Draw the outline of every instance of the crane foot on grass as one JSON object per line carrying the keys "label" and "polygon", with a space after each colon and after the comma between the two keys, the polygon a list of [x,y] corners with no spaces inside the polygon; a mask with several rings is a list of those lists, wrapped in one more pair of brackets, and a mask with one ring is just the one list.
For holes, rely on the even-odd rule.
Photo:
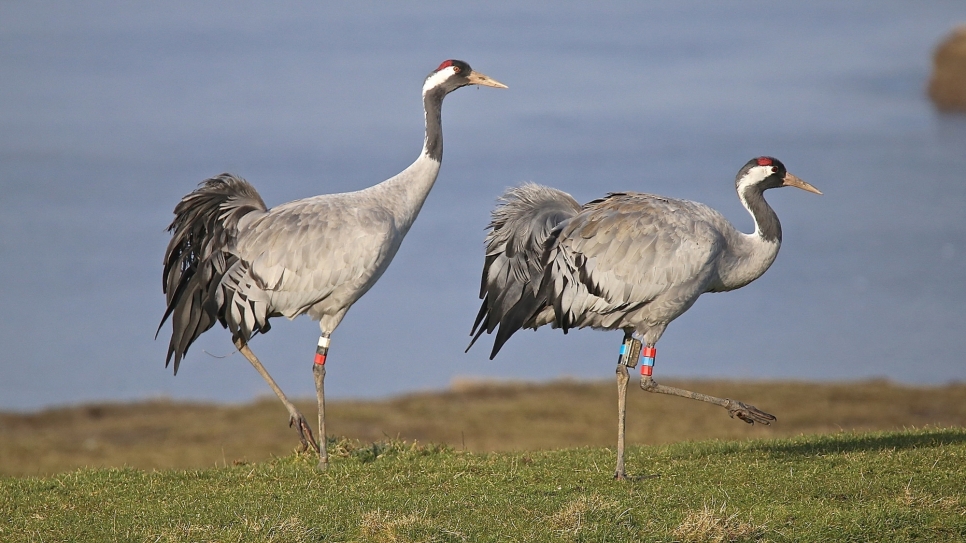
{"label": "crane foot on grass", "polygon": [[315,439],[311,429],[306,419],[299,413],[291,415],[289,423],[289,427],[295,427],[298,432],[301,445],[300,446],[300,451],[303,452],[311,448],[317,453],[321,452],[319,446]]}
{"label": "crane foot on grass", "polygon": [[774,416],[758,409],[754,406],[745,404],[737,400],[726,399],[729,405],[725,406],[729,414],[732,418],[736,417],[745,422],[751,424],[757,423],[765,425],[769,425],[778,419]]}
{"label": "crane foot on grass", "polygon": [[627,475],[626,472],[615,472],[614,479],[618,481],[633,482],[642,481],[661,477],[661,475],[659,474],[639,475],[635,476]]}

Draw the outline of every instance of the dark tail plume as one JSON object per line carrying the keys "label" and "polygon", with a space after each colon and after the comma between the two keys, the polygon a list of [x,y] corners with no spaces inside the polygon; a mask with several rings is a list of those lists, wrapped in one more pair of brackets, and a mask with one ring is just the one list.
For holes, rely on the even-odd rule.
{"label": "dark tail plume", "polygon": [[240,218],[252,211],[266,211],[266,206],[254,188],[245,180],[226,173],[206,180],[194,191],[185,196],[174,209],[175,217],[168,229],[173,235],[165,253],[162,288],[166,296],[167,307],[157,332],[170,317],[172,322],[172,333],[166,359],[166,367],[174,358],[174,373],[177,373],[181,360],[193,342],[219,320],[224,327],[224,297],[219,287],[222,277],[238,259],[231,251]]}
{"label": "dark tail plume", "polygon": [[486,255],[482,276],[480,297],[483,301],[471,332],[472,339],[466,351],[485,333],[497,332],[490,358],[494,357],[513,333],[521,328],[540,326],[533,320],[546,304],[536,297],[543,278],[542,258],[546,241],[555,227],[578,213],[581,207],[570,195],[559,190],[531,183],[507,190],[500,198],[500,203],[493,211],[486,242]]}

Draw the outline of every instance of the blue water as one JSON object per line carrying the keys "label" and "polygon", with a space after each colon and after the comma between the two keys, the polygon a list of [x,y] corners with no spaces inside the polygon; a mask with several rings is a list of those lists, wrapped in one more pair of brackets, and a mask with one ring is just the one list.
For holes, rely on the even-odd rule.
{"label": "blue water", "polygon": [[[510,89],[460,89],[444,103],[445,156],[439,180],[388,273],[351,311],[333,338],[326,389],[331,397],[373,397],[446,386],[458,376],[516,379],[611,378],[621,334],[589,331],[520,333],[490,362],[488,340],[463,355],[476,309],[484,230],[495,199],[504,188],[527,180],[561,187],[583,202],[614,190],[639,190],[706,202],[748,232],[753,226],[734,194],[733,175],[750,157],[770,153],[826,195],[790,190],[767,193],[784,225],[784,244],[775,265],[761,279],[740,291],[706,296],[669,327],[659,346],[655,375],[749,378],[850,379],[881,377],[922,384],[966,380],[966,119],[935,114],[924,94],[933,48],[966,14],[963,2],[879,2],[761,2],[591,3],[491,2],[482,7],[445,2],[327,5],[317,3],[185,2],[162,4],[115,2],[3,2],[0,11],[0,409],[27,409],[92,400],[127,400],[161,396],[239,402],[271,392],[218,327],[196,342],[176,378],[164,365],[168,328],[153,340],[164,305],[159,278],[171,212],[178,199],[208,176],[230,170],[254,183],[269,206],[320,193],[360,189],[393,175],[416,158],[422,139],[420,88],[424,76],[446,58],[463,58]],[[311,363],[319,328],[305,318],[281,321],[251,345],[290,396],[313,396]]]}

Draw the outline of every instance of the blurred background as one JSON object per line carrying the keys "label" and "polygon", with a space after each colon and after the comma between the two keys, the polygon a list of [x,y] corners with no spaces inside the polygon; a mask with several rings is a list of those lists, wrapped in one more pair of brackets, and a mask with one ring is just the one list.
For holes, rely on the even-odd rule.
{"label": "blurred background", "polygon": [[[333,337],[326,387],[329,398],[373,398],[444,387],[464,377],[531,380],[611,378],[621,334],[589,331],[518,333],[491,362],[488,337],[464,355],[476,311],[485,229],[496,198],[506,188],[528,180],[561,188],[581,202],[624,189],[707,202],[747,232],[754,226],[734,193],[733,176],[750,157],[771,154],[826,194],[771,190],[767,196],[784,224],[784,243],[777,261],[761,279],[736,292],[706,296],[669,327],[661,342],[656,377],[843,380],[883,377],[914,384],[939,384],[966,379],[966,116],[937,113],[926,95],[934,48],[966,15],[962,1],[772,2],[517,2],[446,3],[185,2],[0,2],[0,410],[26,410],[90,401],[164,398],[243,402],[272,393],[218,326],[194,344],[176,378],[163,366],[169,328],[154,336],[164,309],[160,267],[174,204],[205,178],[228,170],[251,181],[269,206],[317,194],[362,189],[397,173],[417,157],[423,138],[421,82],[443,59],[458,58],[510,86],[507,91],[467,88],[450,95],[444,104],[444,162],[436,186],[387,274],[350,312]],[[317,324],[304,317],[291,322],[276,318],[271,333],[254,339],[251,346],[289,396],[310,397]]]}

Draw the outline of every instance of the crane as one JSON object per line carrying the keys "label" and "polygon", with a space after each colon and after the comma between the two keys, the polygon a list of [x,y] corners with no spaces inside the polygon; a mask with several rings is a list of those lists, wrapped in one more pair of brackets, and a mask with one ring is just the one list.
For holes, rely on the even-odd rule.
{"label": "crane", "polygon": [[790,173],[778,159],[764,156],[749,160],[736,175],[735,185],[740,201],[754,219],[755,232],[742,234],[715,210],[701,203],[633,192],[612,193],[581,206],[570,195],[559,190],[531,183],[506,190],[493,213],[487,237],[480,297],[483,301],[471,333],[472,338],[467,352],[482,334],[496,332],[490,359],[494,358],[508,339],[520,328],[536,328],[548,324],[565,332],[574,327],[624,331],[617,368],[618,400],[618,440],[615,479],[627,479],[624,458],[625,403],[629,369],[641,362],[641,389],[700,400],[727,408],[730,415],[749,423],[769,424],[776,418],[750,405],[658,384],[652,377],[657,344],[667,325],[690,308],[702,293],[728,291],[743,287],[762,275],[776,259],[782,235],[779,219],[762,195],[766,189],[791,186],[821,195],[821,191]]}
{"label": "crane", "polygon": [[[413,163],[397,175],[360,191],[317,196],[293,201],[268,209],[256,190],[245,179],[226,173],[206,180],[177,204],[169,231],[173,234],[164,256],[163,285],[167,306],[158,331],[170,317],[173,326],[166,359],[166,368],[173,359],[175,375],[190,345],[217,322],[231,332],[234,345],[263,377],[290,413],[289,424],[296,427],[303,449],[311,446],[319,453],[319,470],[328,467],[324,411],[324,378],[330,338],[350,307],[374,285],[388,266],[416,218],[438,175],[442,157],[441,106],[445,95],[468,84],[507,89],[502,83],[474,70],[463,60],[446,60],[427,76],[421,90],[425,116],[425,136],[421,153]],[[317,393],[320,440],[317,445],[305,417],[288,399],[249,347],[252,336],[270,331],[270,318],[282,316],[292,319],[304,313],[320,324],[320,335],[312,369]]]}

